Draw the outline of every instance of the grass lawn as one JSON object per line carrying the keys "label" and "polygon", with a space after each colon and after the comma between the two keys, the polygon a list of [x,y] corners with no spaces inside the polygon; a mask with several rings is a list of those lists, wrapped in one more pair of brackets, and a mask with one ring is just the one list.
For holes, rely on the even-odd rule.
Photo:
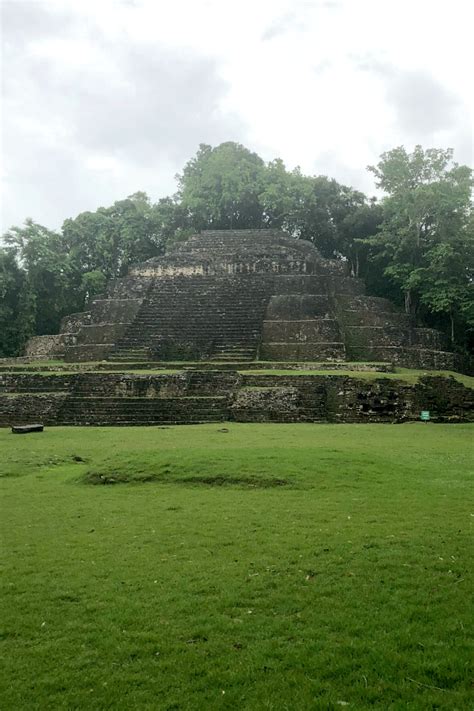
{"label": "grass lawn", "polygon": [[469,504],[474,425],[263,425],[231,424],[165,428],[48,428],[43,434],[16,436],[0,429],[1,540],[3,556],[1,634],[3,664],[0,709],[9,710],[193,709],[287,710],[340,709],[471,709],[470,689],[470,525],[474,518]]}

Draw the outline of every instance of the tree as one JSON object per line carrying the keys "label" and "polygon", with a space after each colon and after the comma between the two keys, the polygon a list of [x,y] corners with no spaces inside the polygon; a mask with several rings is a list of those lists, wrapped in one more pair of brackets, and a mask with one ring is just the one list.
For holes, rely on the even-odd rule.
{"label": "tree", "polygon": [[87,272],[82,275],[81,288],[84,293],[86,303],[88,303],[95,297],[105,291],[107,281],[105,276],[100,270],[92,270],[94,271]]}
{"label": "tree", "polygon": [[176,242],[181,241],[188,238],[195,230],[191,225],[191,221],[186,209],[179,200],[177,196],[162,198],[153,206],[153,218],[155,226],[155,244],[159,254],[165,253],[166,249]]}
{"label": "tree", "polygon": [[196,156],[187,163],[179,179],[179,189],[173,205],[181,207],[181,229],[238,229],[270,227],[283,229],[293,237],[307,239],[313,242],[323,255],[329,257],[342,256],[347,235],[342,233],[342,224],[347,217],[366,204],[366,197],[361,193],[324,176],[304,176],[298,168],[289,172],[280,158],[266,163],[257,155],[239,144],[228,142],[214,148],[202,143]]}
{"label": "tree", "polygon": [[352,276],[362,277],[368,282],[373,281],[372,264],[369,259],[369,248],[367,244],[367,239],[377,234],[383,219],[383,213],[382,206],[374,199],[357,205],[344,216],[340,223],[339,230],[339,252],[346,257],[349,263]]}
{"label": "tree", "polygon": [[197,230],[208,229],[241,229],[262,227],[264,223],[264,216],[259,196],[262,189],[265,166],[264,161],[256,154],[237,143],[227,142],[215,148],[202,143],[196,156],[186,164],[182,174],[178,176],[178,198],[188,217],[190,226]]}
{"label": "tree", "polygon": [[100,207],[94,212],[83,212],[73,219],[66,219],[61,230],[76,275],[75,280],[79,287],[84,273],[96,271],[101,272],[106,280],[122,276],[133,261],[142,261],[160,253],[160,242],[157,222],[153,206],[145,193],[138,192],[121,201],[117,201],[109,208]]}
{"label": "tree", "polygon": [[[400,289],[404,296],[406,312],[416,312],[423,292],[423,275],[435,254],[449,253],[448,247],[461,239],[472,210],[471,195],[473,185],[472,172],[468,167],[454,163],[452,150],[429,149],[425,151],[417,145],[412,155],[401,147],[383,154],[377,166],[369,166],[369,170],[375,174],[377,186],[388,193],[383,202],[384,217],[379,234],[368,242],[375,250],[376,258],[385,262],[384,272]],[[434,302],[425,296],[424,303],[434,308]],[[467,278],[465,273],[459,276],[462,282]]]}
{"label": "tree", "polygon": [[18,267],[13,250],[2,248],[0,252],[0,357],[15,356],[19,354],[22,344],[22,336],[20,324],[20,298],[26,274]]}
{"label": "tree", "polygon": [[417,270],[412,274],[420,292],[420,301],[431,313],[444,315],[449,319],[451,340],[454,344],[456,337],[456,325],[470,330],[474,329],[474,245],[473,232],[469,231],[467,235],[463,235],[452,243],[441,243],[433,247],[428,254],[428,266]]}
{"label": "tree", "polygon": [[37,334],[57,333],[62,315],[76,310],[81,300],[71,287],[70,277],[71,273],[70,259],[65,241],[60,233],[52,231],[28,218],[23,227],[13,227],[4,235],[4,239],[26,274],[22,289],[22,340],[31,331]]}

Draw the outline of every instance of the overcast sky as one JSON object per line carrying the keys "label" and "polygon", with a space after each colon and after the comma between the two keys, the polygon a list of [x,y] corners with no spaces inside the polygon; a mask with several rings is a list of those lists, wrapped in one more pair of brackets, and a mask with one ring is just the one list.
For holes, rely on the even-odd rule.
{"label": "overcast sky", "polygon": [[325,174],[371,193],[375,187],[365,167],[395,145],[454,148],[457,162],[473,164],[473,54],[474,0],[2,0],[2,181],[2,230],[29,217],[51,228],[59,228],[63,220],[144,189],[154,201],[175,191],[175,175],[203,142],[215,145],[228,140],[241,142],[267,160],[280,156],[291,169],[298,164],[308,174]]}

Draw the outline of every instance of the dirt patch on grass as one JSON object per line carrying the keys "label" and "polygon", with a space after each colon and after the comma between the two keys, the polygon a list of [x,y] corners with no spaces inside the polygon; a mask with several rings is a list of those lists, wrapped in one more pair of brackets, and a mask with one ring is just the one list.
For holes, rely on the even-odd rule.
{"label": "dirt patch on grass", "polygon": [[158,481],[163,478],[159,474],[147,473],[142,473],[138,472],[134,473],[128,472],[113,472],[103,473],[90,471],[78,480],[82,483],[92,485],[108,485],[134,483],[146,483],[154,481]]}
{"label": "dirt patch on grass", "polygon": [[259,476],[238,477],[221,475],[207,476],[200,475],[184,477],[176,477],[158,472],[154,473],[134,472],[116,472],[104,473],[89,471],[78,481],[90,485],[108,485],[134,483],[148,483],[152,482],[190,486],[225,487],[225,486],[268,489],[293,485],[290,481],[284,479]]}
{"label": "dirt patch on grass", "polygon": [[254,476],[248,477],[228,477],[221,475],[215,476],[195,476],[182,479],[176,482],[186,484],[212,486],[216,487],[225,486],[242,486],[252,488],[270,488],[290,485],[289,481],[283,479],[263,477]]}

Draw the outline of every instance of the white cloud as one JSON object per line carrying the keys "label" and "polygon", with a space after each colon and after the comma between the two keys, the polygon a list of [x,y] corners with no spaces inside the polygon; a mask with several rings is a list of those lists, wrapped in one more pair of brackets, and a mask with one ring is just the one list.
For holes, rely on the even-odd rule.
{"label": "white cloud", "polygon": [[175,190],[173,176],[195,152],[200,142],[240,141],[266,158],[282,157],[291,168],[299,164],[305,172],[323,173],[371,192],[374,183],[364,166],[375,161],[381,152],[399,144],[453,147],[458,161],[472,162],[474,101],[471,76],[471,36],[474,8],[470,0],[335,0],[176,0],[172,4],[167,0],[3,0],[3,138],[4,178],[3,227],[20,222],[29,215],[53,228],[80,211],[107,204],[137,190],[146,190],[154,200]]}

